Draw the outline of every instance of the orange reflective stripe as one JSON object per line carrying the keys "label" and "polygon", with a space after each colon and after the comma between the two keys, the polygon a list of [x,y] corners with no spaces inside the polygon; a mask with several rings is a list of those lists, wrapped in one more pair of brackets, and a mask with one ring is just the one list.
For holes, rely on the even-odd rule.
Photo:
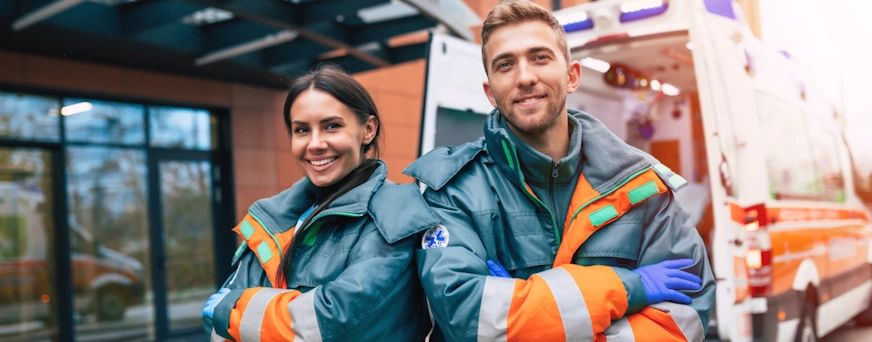
{"label": "orange reflective stripe", "polygon": [[265,311],[261,328],[261,341],[293,341],[295,336],[291,326],[292,319],[288,307],[289,303],[302,293],[298,291],[294,291],[288,293],[280,294],[270,301]]}
{"label": "orange reflective stripe", "polygon": [[240,325],[244,312],[244,308],[246,308],[254,295],[257,293],[256,289],[251,289],[243,292],[243,293],[237,301],[236,304],[230,313],[228,330],[227,331],[230,336],[236,341],[241,341]]}
{"label": "orange reflective stripe", "polygon": [[565,220],[563,230],[564,236],[565,236],[569,228],[573,213],[587,202],[600,195],[591,185],[583,174],[579,174],[578,182],[572,196],[569,207],[568,213]]}
{"label": "orange reflective stripe", "polygon": [[[562,341],[574,338],[588,340],[606,330],[613,320],[621,319],[628,306],[626,291],[619,277],[609,266],[593,266],[565,265],[558,268],[532,275],[527,281],[515,280],[514,291],[506,322],[506,336],[508,341]],[[572,297],[581,295],[575,301]],[[559,304],[557,298],[564,299]]]}
{"label": "orange reflective stripe", "polygon": [[591,325],[595,336],[601,334],[610,326],[612,321],[619,319],[625,314],[629,304],[626,290],[623,283],[614,270],[607,266],[582,266],[570,264],[559,266],[569,271],[581,291],[589,312]]}
{"label": "orange reflective stripe", "polygon": [[264,341],[293,341],[294,335],[291,326],[292,320],[287,305],[302,292],[259,287],[245,290],[231,311],[228,332],[236,341],[245,341],[252,338]]}
{"label": "orange reflective stripe", "polygon": [[[277,278],[281,260],[281,256],[293,236],[294,227],[284,233],[276,234],[275,240],[267,231],[251,214],[247,214],[233,230],[243,238],[249,249],[255,252],[273,288],[286,288],[286,284],[277,284]],[[277,239],[281,245],[276,244]]]}
{"label": "orange reflective stripe", "polygon": [[670,314],[650,307],[647,307],[640,312],[627,317],[634,334],[636,342],[667,342],[671,341],[682,342],[688,342],[683,333],[679,327],[672,318]]}
{"label": "orange reflective stripe", "polygon": [[525,282],[519,280],[515,282],[515,289],[507,320],[507,328],[506,335],[508,341],[561,341],[565,339],[565,334],[558,306],[548,286],[540,276],[534,274]]}
{"label": "orange reflective stripe", "polygon": [[[580,211],[571,222],[569,227],[565,231],[564,237],[554,261],[553,267],[572,263],[574,254],[594,232],[619,218],[633,207],[643,203],[650,198],[668,191],[666,186],[652,169],[648,169],[613,192],[597,200]],[[652,183],[656,185],[657,193],[638,202],[634,206],[631,202],[629,194],[632,191],[648,184]],[[602,216],[608,219],[595,226],[591,221],[591,215],[603,209],[609,209],[604,213],[613,215]],[[572,216],[577,207],[571,205],[568,217]],[[571,203],[576,203],[576,193]]]}

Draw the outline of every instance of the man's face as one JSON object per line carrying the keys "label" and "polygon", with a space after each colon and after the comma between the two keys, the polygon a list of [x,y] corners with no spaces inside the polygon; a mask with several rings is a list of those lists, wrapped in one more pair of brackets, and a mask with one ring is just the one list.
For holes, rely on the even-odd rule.
{"label": "man's face", "polygon": [[541,21],[527,21],[521,23],[503,26],[493,31],[485,47],[487,61],[488,79],[483,85],[491,104],[498,109],[514,131],[523,135],[536,134],[543,134],[560,122],[558,118],[565,113],[566,96],[578,87],[581,66],[575,60],[567,66],[566,57],[557,42],[558,36],[549,25]]}

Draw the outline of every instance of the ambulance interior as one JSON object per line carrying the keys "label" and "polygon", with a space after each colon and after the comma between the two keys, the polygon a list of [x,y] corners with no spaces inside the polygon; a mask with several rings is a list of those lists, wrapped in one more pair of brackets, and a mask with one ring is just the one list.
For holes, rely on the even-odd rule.
{"label": "ambulance interior", "polygon": [[690,224],[695,225],[708,246],[713,226],[711,208],[710,183],[703,131],[697,95],[697,86],[692,57],[692,46],[686,33],[630,38],[617,38],[610,40],[588,43],[572,50],[572,59],[582,62],[581,87],[567,97],[567,108],[583,110],[599,119],[616,135],[629,144],[651,154],[661,162],[686,179],[690,183],[676,194],[679,203],[689,216]]}

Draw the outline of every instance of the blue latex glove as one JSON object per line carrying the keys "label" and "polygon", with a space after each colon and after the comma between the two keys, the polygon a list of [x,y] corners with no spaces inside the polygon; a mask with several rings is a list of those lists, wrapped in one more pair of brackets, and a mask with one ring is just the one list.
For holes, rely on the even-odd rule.
{"label": "blue latex glove", "polygon": [[631,271],[640,275],[643,286],[647,296],[648,304],[653,304],[665,301],[670,301],[682,304],[691,304],[692,300],[689,296],[677,290],[688,290],[695,291],[701,289],[701,279],[697,276],[688,272],[679,269],[691,265],[695,262],[691,259],[677,259],[675,260],[667,260],[656,264],[644,266]]}
{"label": "blue latex glove", "polygon": [[212,322],[214,311],[216,307],[224,298],[231,290],[227,288],[221,288],[218,292],[209,297],[204,308],[203,307],[202,316],[204,323],[204,328],[207,332],[211,333],[212,327]]}
{"label": "blue latex glove", "polygon": [[491,260],[487,260],[487,265],[490,271],[492,276],[498,277],[509,278],[513,278],[499,262],[495,262]]}

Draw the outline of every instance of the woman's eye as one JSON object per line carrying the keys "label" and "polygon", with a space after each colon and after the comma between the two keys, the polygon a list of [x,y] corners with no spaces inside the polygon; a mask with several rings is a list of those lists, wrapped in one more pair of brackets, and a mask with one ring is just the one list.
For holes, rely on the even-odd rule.
{"label": "woman's eye", "polygon": [[326,130],[332,130],[337,129],[341,127],[339,124],[333,123],[329,123],[331,124],[327,124],[325,127]]}
{"label": "woman's eye", "polygon": [[308,129],[304,127],[298,127],[293,130],[293,132],[296,134],[303,134],[309,131],[308,130]]}

